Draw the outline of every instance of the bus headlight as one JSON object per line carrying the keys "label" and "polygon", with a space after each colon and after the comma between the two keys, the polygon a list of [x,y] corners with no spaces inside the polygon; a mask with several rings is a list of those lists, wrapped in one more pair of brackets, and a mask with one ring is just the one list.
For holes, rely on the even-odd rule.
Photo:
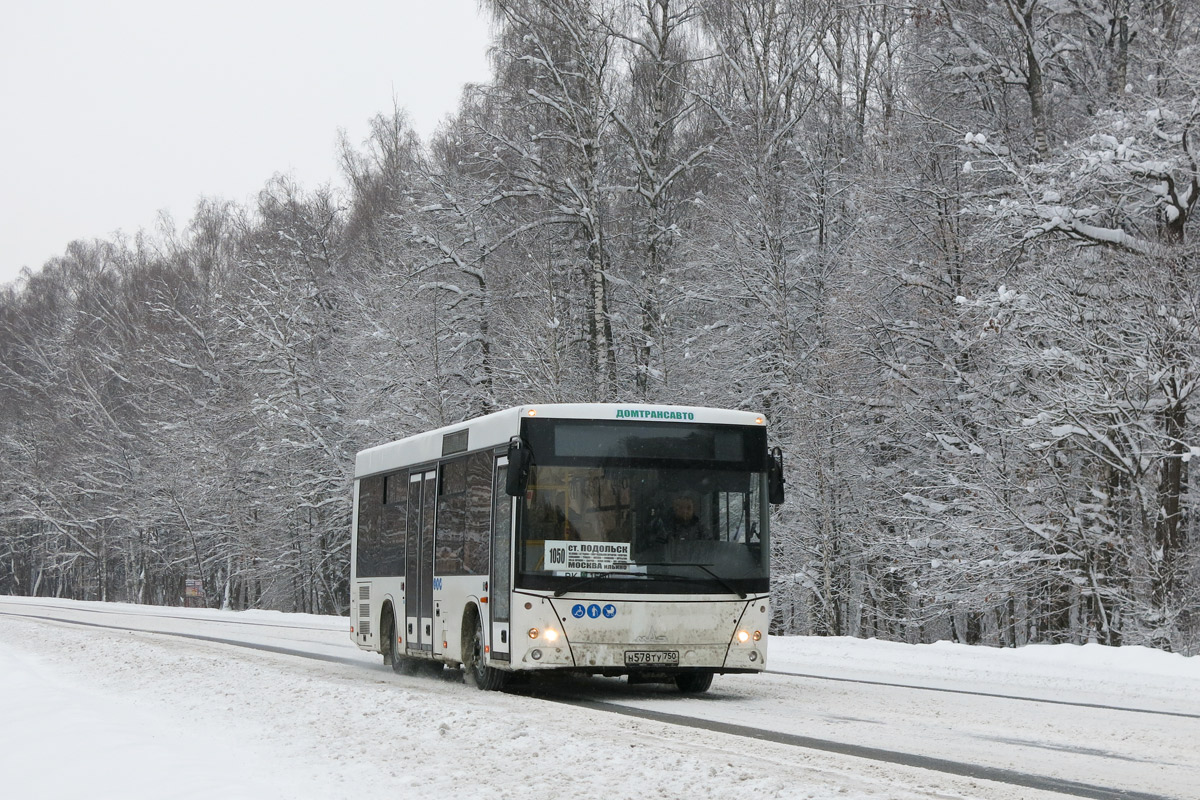
{"label": "bus headlight", "polygon": [[743,644],[750,640],[750,635],[748,631],[744,630],[739,630],[736,634],[737,641]]}
{"label": "bus headlight", "polygon": [[544,629],[543,635],[546,640],[551,643],[556,642],[559,636],[558,632],[554,629],[550,628]]}

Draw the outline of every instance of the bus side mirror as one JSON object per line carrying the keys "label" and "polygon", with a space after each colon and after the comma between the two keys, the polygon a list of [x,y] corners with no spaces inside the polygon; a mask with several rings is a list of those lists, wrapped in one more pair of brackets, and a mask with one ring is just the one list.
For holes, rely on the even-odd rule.
{"label": "bus side mirror", "polygon": [[530,466],[532,461],[530,449],[522,446],[520,440],[514,437],[509,443],[508,452],[508,468],[506,478],[506,492],[509,496],[519,497],[524,495],[528,482]]}
{"label": "bus side mirror", "polygon": [[774,447],[770,453],[768,468],[768,499],[771,504],[778,505],[783,503],[785,498],[783,468],[783,461],[782,450],[778,447]]}

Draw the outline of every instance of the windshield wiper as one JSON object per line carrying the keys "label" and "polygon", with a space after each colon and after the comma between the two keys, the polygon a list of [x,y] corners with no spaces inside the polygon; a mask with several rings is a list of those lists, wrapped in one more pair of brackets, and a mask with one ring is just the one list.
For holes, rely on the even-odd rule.
{"label": "windshield wiper", "polygon": [[724,578],[709,568],[713,565],[696,562],[637,562],[639,565],[669,567],[673,566],[696,567],[702,569],[715,580],[728,590],[738,595],[741,600],[747,597],[746,593],[735,587]]}

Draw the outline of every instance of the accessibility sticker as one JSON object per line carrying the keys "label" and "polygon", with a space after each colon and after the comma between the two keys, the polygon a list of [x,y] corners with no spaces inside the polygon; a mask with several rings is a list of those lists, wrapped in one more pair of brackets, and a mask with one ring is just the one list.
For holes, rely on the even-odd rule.
{"label": "accessibility sticker", "polygon": [[585,616],[586,612],[586,607],[582,604],[575,604],[572,609],[572,613],[573,617],[577,618],[581,618]]}
{"label": "accessibility sticker", "polygon": [[587,614],[589,618],[594,619],[599,618],[602,612],[599,605],[594,603],[589,605],[587,609]]}
{"label": "accessibility sticker", "polygon": [[602,610],[603,616],[608,619],[612,619],[616,616],[617,612],[615,605],[610,603],[605,605]]}

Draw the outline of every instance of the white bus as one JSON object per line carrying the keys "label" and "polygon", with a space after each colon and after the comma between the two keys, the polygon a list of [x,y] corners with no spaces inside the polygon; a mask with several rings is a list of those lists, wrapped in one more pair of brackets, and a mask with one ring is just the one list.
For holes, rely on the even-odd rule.
{"label": "white bus", "polygon": [[755,413],[694,407],[605,404],[547,404],[513,408],[359,452],[355,467],[351,589],[351,637],[360,648],[378,653],[399,672],[423,660],[463,668],[468,680],[485,689],[501,689],[515,674],[554,671],[628,676],[631,681],[671,681],[688,694],[707,691],[715,673],[751,673],[765,669],[769,579],[768,502],[783,502],[782,455],[768,449],[764,417]]}

